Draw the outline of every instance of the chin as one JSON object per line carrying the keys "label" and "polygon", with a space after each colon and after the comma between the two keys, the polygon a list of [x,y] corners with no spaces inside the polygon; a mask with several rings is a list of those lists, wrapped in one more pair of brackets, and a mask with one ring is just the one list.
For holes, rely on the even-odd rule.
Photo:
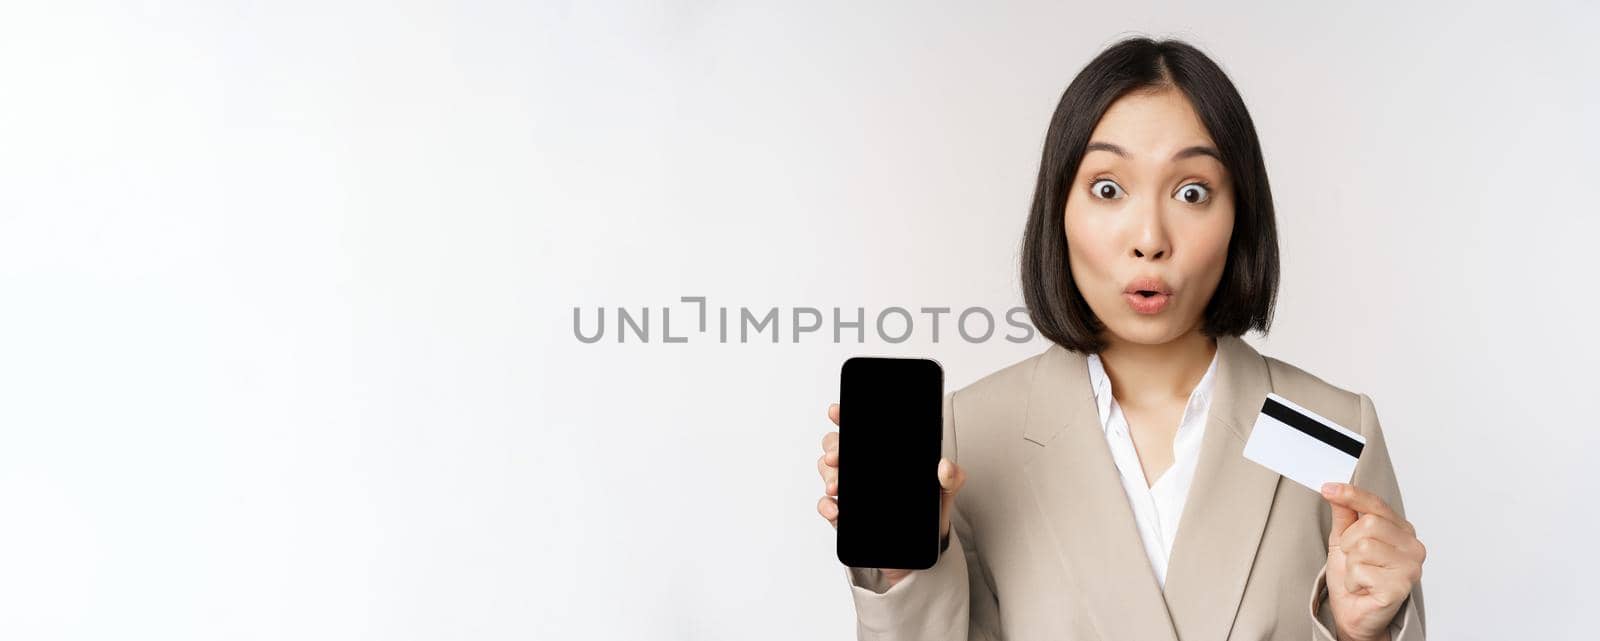
{"label": "chin", "polygon": [[1135,317],[1119,319],[1117,323],[1107,323],[1107,331],[1119,339],[1130,343],[1146,345],[1158,345],[1168,343],[1184,335],[1186,331],[1180,324],[1172,322],[1170,318],[1160,317],[1151,318],[1135,315]]}

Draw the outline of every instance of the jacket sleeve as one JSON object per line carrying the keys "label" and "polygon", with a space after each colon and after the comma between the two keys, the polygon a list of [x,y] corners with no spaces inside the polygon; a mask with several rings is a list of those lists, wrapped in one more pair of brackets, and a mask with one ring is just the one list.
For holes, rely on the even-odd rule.
{"label": "jacket sleeve", "polygon": [[[1360,432],[1367,440],[1353,475],[1352,484],[1378,495],[1404,519],[1405,513],[1396,477],[1383,434],[1371,399],[1365,394],[1359,394],[1361,420]],[[1425,641],[1425,623],[1422,586],[1419,581],[1413,588],[1411,593],[1396,612],[1389,628],[1392,641]],[[1326,582],[1326,562],[1315,579],[1311,590],[1308,613],[1311,618],[1313,641],[1338,641],[1334,632],[1334,622],[1329,605]],[[1329,533],[1325,528],[1323,534],[1325,539]],[[1332,511],[1327,505],[1324,510]]]}
{"label": "jacket sleeve", "polygon": [[[998,601],[985,576],[974,530],[962,509],[964,490],[952,505],[949,545],[932,568],[912,572],[892,587],[887,587],[881,571],[874,568],[845,568],[857,615],[857,638],[861,641],[1001,641]],[[952,392],[943,399],[944,432],[942,446],[944,456],[958,463]],[[968,474],[967,488],[971,488],[972,470],[965,470]]]}

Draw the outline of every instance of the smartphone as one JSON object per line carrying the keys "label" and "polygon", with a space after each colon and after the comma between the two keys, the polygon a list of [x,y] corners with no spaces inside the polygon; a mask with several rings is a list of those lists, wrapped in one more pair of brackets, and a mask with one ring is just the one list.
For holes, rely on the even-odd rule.
{"label": "smartphone", "polygon": [[844,565],[863,568],[929,569],[938,561],[940,493],[937,471],[942,449],[943,423],[943,373],[941,365],[932,359],[858,356],[847,359],[841,369],[838,483],[837,556]]}

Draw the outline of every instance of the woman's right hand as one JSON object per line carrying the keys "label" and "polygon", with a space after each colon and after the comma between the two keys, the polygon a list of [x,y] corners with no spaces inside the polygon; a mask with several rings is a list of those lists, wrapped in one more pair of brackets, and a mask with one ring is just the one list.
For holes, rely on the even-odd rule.
{"label": "woman's right hand", "polygon": [[[837,499],[838,489],[839,431],[831,431],[826,433],[822,441],[823,454],[819,457],[817,467],[825,487],[825,496],[818,501],[818,511],[832,526],[837,527],[838,508]],[[949,511],[956,495],[965,482],[965,472],[953,461],[941,457],[937,471],[938,478],[941,489],[940,514],[940,538],[947,536],[949,531]],[[891,588],[915,570],[905,569],[880,569]],[[837,428],[839,423],[840,405],[835,403],[828,406],[827,415]]]}

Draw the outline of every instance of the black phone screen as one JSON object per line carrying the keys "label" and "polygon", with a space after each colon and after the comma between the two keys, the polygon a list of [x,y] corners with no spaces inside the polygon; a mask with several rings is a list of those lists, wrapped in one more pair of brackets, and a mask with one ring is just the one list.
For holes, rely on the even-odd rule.
{"label": "black phone screen", "polygon": [[867,568],[930,569],[939,556],[939,510],[940,488],[937,477],[943,430],[942,404],[944,372],[936,361],[921,358],[851,357],[842,366],[840,395],[837,542],[837,557],[847,566]]}

